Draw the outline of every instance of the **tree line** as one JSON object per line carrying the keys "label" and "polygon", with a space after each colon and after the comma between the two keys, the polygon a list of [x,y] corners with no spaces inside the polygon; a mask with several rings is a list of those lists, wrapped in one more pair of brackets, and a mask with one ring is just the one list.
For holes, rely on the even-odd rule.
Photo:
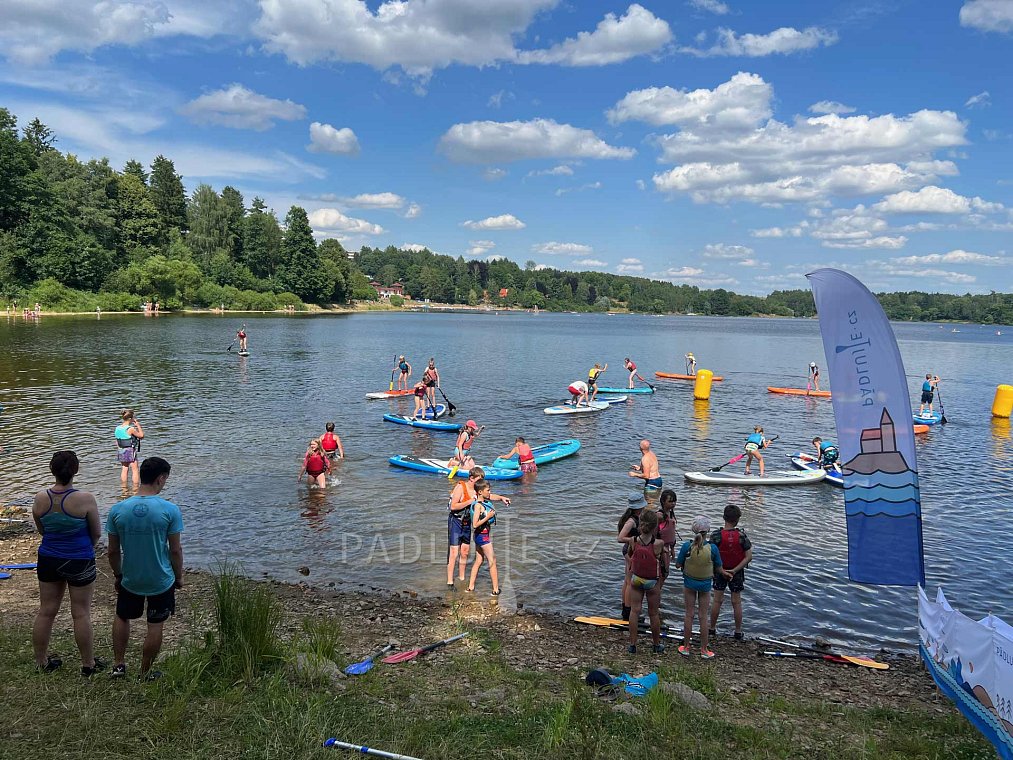
{"label": "tree line", "polygon": [[[248,204],[237,188],[200,184],[188,195],[171,159],[159,154],[148,167],[133,159],[118,171],[105,159],[84,161],[56,149],[54,132],[36,118],[19,130],[16,116],[0,107],[0,301],[40,302],[48,310],[130,310],[146,300],[158,300],[163,308],[208,307],[261,310],[377,299],[371,278],[387,286],[399,281],[411,297],[453,304],[508,306],[579,312],[624,309],[640,312],[814,317],[813,297],[807,289],[776,291],[766,296],[741,295],[721,288],[709,290],[639,277],[538,267],[530,260],[523,267],[507,259],[480,261],[416,250],[364,247],[351,259],[338,240],[315,241],[305,208],[291,206],[282,223],[258,196]],[[888,316],[900,320],[951,320],[1013,324],[1013,295],[957,295],[910,292],[879,294]]]}

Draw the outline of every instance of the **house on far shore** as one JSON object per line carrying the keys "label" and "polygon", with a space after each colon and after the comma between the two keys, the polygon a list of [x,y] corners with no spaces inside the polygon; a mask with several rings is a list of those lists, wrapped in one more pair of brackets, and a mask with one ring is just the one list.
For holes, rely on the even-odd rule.
{"label": "house on far shore", "polygon": [[377,281],[373,280],[368,284],[375,289],[379,297],[383,299],[389,299],[393,294],[404,298],[404,291],[403,286],[400,282],[396,282],[389,286],[382,285]]}

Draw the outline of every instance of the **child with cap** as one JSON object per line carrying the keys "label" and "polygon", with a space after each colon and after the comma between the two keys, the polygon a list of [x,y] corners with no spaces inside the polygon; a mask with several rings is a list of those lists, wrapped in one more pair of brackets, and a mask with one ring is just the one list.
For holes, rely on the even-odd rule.
{"label": "child with cap", "polygon": [[692,352],[688,352],[685,356],[686,366],[686,375],[696,375],[696,360]]}
{"label": "child with cap", "polygon": [[709,648],[709,632],[708,628],[710,601],[713,576],[723,565],[718,547],[709,541],[710,521],[706,516],[697,516],[692,523],[693,540],[684,542],[676,559],[676,567],[683,571],[685,612],[684,625],[684,642],[678,649],[681,655],[689,657],[691,653],[690,643],[694,616],[696,612],[700,622],[701,656],[705,659],[711,659],[716,655]]}
{"label": "child with cap", "polygon": [[622,620],[629,620],[630,615],[629,580],[629,556],[630,540],[639,534],[639,527],[642,511],[648,504],[642,492],[637,492],[629,495],[627,508],[618,522],[617,528],[618,534],[618,542],[623,545],[623,555],[625,560],[624,577],[621,594]]}

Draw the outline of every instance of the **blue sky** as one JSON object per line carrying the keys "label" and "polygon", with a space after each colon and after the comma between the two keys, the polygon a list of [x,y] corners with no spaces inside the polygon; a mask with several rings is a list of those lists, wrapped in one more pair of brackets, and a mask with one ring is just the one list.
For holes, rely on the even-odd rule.
{"label": "blue sky", "polygon": [[440,253],[639,275],[754,293],[806,286],[803,273],[823,264],[846,268],[876,290],[1013,291],[1013,73],[1013,0],[795,2],[790,0],[644,0],[640,3],[563,0],[411,0],[383,3],[354,0],[62,0],[4,0],[0,30],[0,102],[26,122],[37,115],[59,134],[59,147],[85,158],[108,156],[117,168],[133,157],[147,164],[159,152],[174,160],[190,191],[201,181],[264,197],[282,218],[291,204],[304,205],[319,236],[340,238],[346,246],[424,245]]}

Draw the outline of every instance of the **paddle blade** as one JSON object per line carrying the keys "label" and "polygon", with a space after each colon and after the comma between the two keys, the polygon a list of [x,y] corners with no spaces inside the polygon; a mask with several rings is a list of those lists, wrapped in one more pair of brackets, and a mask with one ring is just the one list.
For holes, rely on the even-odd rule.
{"label": "paddle blade", "polygon": [[344,672],[349,675],[360,675],[368,672],[374,667],[374,662],[372,658],[367,658],[366,660],[347,666]]}
{"label": "paddle blade", "polygon": [[415,649],[397,653],[384,658],[381,662],[385,664],[395,664],[405,662],[413,659],[419,656],[422,652],[422,648],[417,648]]}
{"label": "paddle blade", "polygon": [[446,478],[449,480],[453,480],[457,473],[459,469],[459,466],[454,466],[450,471]]}
{"label": "paddle blade", "polygon": [[840,657],[850,663],[860,666],[880,670],[888,670],[890,666],[886,663],[882,663],[868,658],[843,655],[840,655]]}

